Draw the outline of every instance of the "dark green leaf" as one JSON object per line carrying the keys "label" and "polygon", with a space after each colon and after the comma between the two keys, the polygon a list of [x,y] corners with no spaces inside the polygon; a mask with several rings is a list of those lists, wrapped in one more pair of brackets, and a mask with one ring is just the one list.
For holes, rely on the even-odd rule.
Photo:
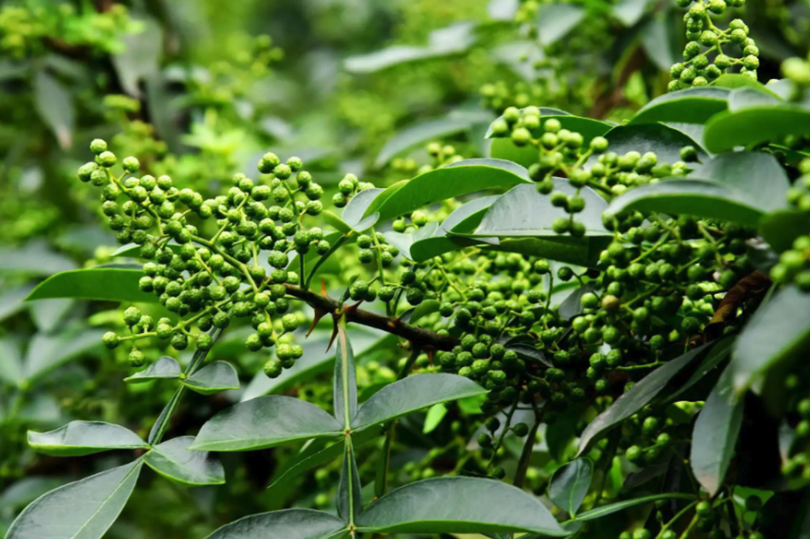
{"label": "dark green leaf", "polygon": [[575,521],[588,521],[597,519],[623,510],[632,507],[643,504],[655,502],[661,500],[684,499],[682,500],[694,501],[696,495],[681,493],[667,493],[631,499],[603,506],[581,513],[576,517]]}
{"label": "dark green leaf", "polygon": [[321,437],[333,437],[341,434],[343,426],[330,415],[317,406],[295,398],[283,396],[267,396],[240,403],[216,415],[203,425],[191,449],[198,451],[242,451],[263,449],[293,441]]}
{"label": "dark green leaf", "polygon": [[474,27],[471,23],[458,23],[432,32],[428,46],[421,47],[415,46],[398,45],[368,54],[349,57],[344,62],[345,69],[352,73],[368,73],[377,72],[395,66],[420,61],[440,58],[462,54],[474,43],[475,37],[473,33]]}
{"label": "dark green leaf", "polygon": [[728,97],[728,110],[733,113],[744,109],[753,107],[775,105],[783,101],[763,88],[762,89],[751,87],[743,87],[731,91]]}
{"label": "dark green leaf", "polygon": [[17,343],[7,337],[0,340],[0,380],[15,386],[24,380],[23,367],[19,349]]}
{"label": "dark green leaf", "polygon": [[26,301],[54,298],[69,298],[146,303],[158,303],[158,297],[153,294],[142,292],[137,285],[143,275],[142,271],[129,269],[107,268],[91,268],[62,272],[50,277],[38,285],[28,297]]}
{"label": "dark green leaf", "polygon": [[786,194],[790,186],[786,173],[773,156],[761,153],[740,152],[723,154],[709,161],[697,169],[689,179],[671,179],[649,184],[630,190],[613,201],[607,209],[608,214],[616,214],[622,211],[633,210],[645,212],[654,211],[675,214],[683,213],[707,218],[734,222],[755,227],[765,213],[782,208],[786,205]]}
{"label": "dark green leaf", "polygon": [[32,382],[75,358],[94,349],[101,348],[101,339],[104,332],[100,330],[72,330],[55,335],[36,334],[30,343],[24,363],[24,376],[27,381]]}
{"label": "dark green leaf", "polygon": [[163,356],[153,363],[146,369],[124,379],[125,382],[132,383],[142,383],[160,379],[175,379],[179,378],[182,372],[181,368],[178,362],[172,358],[167,356]]}
{"label": "dark green leaf", "polygon": [[741,392],[750,387],[755,380],[773,366],[799,357],[806,351],[806,347],[810,340],[810,296],[791,286],[777,291],[769,301],[758,308],[745,327],[734,345],[731,366],[735,391]]}
{"label": "dark green leaf", "polygon": [[769,141],[778,141],[789,135],[810,135],[810,110],[804,109],[798,106],[787,104],[766,106],[754,106],[735,112],[729,112],[718,114],[707,123],[704,135],[704,142],[707,150],[717,153],[729,150],[738,146],[747,146]]}
{"label": "dark green leaf", "polygon": [[658,368],[637,383],[614,402],[609,408],[590,423],[581,436],[579,446],[579,455],[585,451],[592,440],[605,431],[617,425],[637,412],[652,400],[667,384],[678,373],[705,350],[708,345],[702,345],[673,360]]}
{"label": "dark green leaf", "polygon": [[549,497],[553,503],[570,514],[573,519],[587,494],[593,478],[593,462],[587,458],[579,458],[557,469],[554,473],[549,484]]}
{"label": "dark green leaf", "polygon": [[230,363],[223,361],[215,361],[195,372],[181,382],[183,385],[198,393],[208,395],[227,390],[239,389],[239,378],[234,368]]}
{"label": "dark green leaf", "polygon": [[161,443],[150,450],[144,457],[144,462],[156,472],[171,480],[190,485],[215,485],[225,483],[225,476],[223,467],[215,457],[206,452],[194,451],[187,449],[195,441],[193,436],[184,436]]}
{"label": "dark green leaf", "polygon": [[81,456],[110,450],[123,449],[142,449],[150,447],[137,434],[122,426],[101,422],[73,421],[56,430],[43,433],[28,431],[28,441],[30,446],[40,453],[55,456]]}
{"label": "dark green leaf", "polygon": [[[701,160],[705,160],[708,156],[702,150],[698,141],[694,141],[683,132],[660,123],[627,125],[615,127],[605,135],[609,142],[609,151],[622,155],[634,150],[642,154],[650,152],[656,153],[659,163],[673,164],[681,160],[680,153],[682,148],[686,146],[694,146],[698,151],[698,155]],[[589,163],[597,162],[597,156],[590,158]]]}
{"label": "dark green leaf", "polygon": [[360,192],[355,195],[343,211],[342,218],[346,224],[354,230],[361,232],[374,225],[377,219],[373,219],[373,214],[369,215],[367,211],[369,207],[375,200],[379,196],[386,190],[377,188],[371,188]]}
{"label": "dark green leaf", "polygon": [[544,533],[551,536],[562,536],[567,535],[545,506],[534,497],[510,485],[495,480],[467,477],[444,477],[415,482],[399,488],[375,501],[358,517],[357,524],[360,531],[366,532],[414,534],[419,533],[476,533],[527,532]]}
{"label": "dark green leaf", "polygon": [[723,361],[729,357],[734,339],[732,336],[715,343],[690,378],[674,392],[666,397],[668,402],[673,402],[681,395],[690,389],[720,365]]}
{"label": "dark green leaf", "polygon": [[658,13],[643,24],[640,30],[641,42],[645,52],[653,63],[660,69],[667,72],[678,60],[678,56],[679,52],[673,44],[677,26],[671,19],[666,11]]}
{"label": "dark green leaf", "polygon": [[65,485],[44,495],[25,508],[12,525],[5,539],[100,539],[115,521],[126,503],[137,481],[143,462],[138,460],[133,463],[100,473],[79,481]]}
{"label": "dark green leaf", "polygon": [[559,306],[558,311],[561,318],[565,320],[569,320],[582,313],[584,309],[581,303],[582,296],[588,293],[594,292],[596,288],[593,283],[589,282],[573,291]]}
{"label": "dark green leaf", "polygon": [[716,114],[728,110],[727,101],[730,91],[724,88],[712,87],[697,87],[668,93],[653,100],[635,114],[631,120],[630,124],[639,124],[661,122],[670,122],[703,124]]}
{"label": "dark green leaf", "polygon": [[[344,439],[336,441],[326,439],[314,439],[307,442],[300,452],[285,463],[285,467],[275,473],[268,488],[273,488],[283,482],[290,480],[311,469],[333,461],[342,455],[344,451]],[[355,450],[380,435],[379,431],[375,429],[368,429],[352,434],[352,445]]]}
{"label": "dark green leaf", "polygon": [[613,15],[617,18],[627,27],[635,25],[642,17],[648,3],[648,0],[620,0],[615,4],[613,6]]}
{"label": "dark green leaf", "polygon": [[41,300],[31,304],[29,310],[39,330],[44,333],[51,333],[57,328],[76,304],[76,300],[69,299],[59,299]]}
{"label": "dark green leaf", "polygon": [[338,489],[337,503],[338,515],[345,521],[354,522],[357,516],[362,509],[361,486],[352,444],[349,440],[344,445],[345,447],[340,479]]}
{"label": "dark green leaf", "polygon": [[690,461],[691,467],[696,479],[708,492],[710,496],[714,496],[722,486],[727,471],[733,456],[743,417],[743,399],[739,398],[731,384],[731,370],[727,369],[709,396],[695,423],[693,432]]}
{"label": "dark green leaf", "polygon": [[810,234],[810,222],[807,218],[806,212],[798,210],[778,210],[765,216],[760,223],[760,233],[764,239],[775,252],[780,253],[785,251],[791,249],[796,238]]}
{"label": "dark green leaf", "polygon": [[504,252],[514,252],[529,256],[534,256],[573,265],[588,267],[595,267],[599,259],[600,253],[609,246],[612,241],[612,237],[598,236],[579,238],[568,236],[548,236],[539,238],[522,238],[496,239],[497,243],[493,244],[488,243],[479,247],[484,250],[492,250]]}
{"label": "dark green leaf", "polygon": [[60,272],[74,269],[78,266],[70,259],[49,249],[46,245],[39,243],[34,243],[22,248],[16,249],[4,248],[0,249],[0,272],[17,272],[39,276],[48,276]]}
{"label": "dark green leaf", "polygon": [[39,70],[35,73],[34,82],[34,97],[37,110],[44,123],[50,128],[60,145],[64,149],[69,148],[72,144],[75,125],[75,114],[73,98],[69,89],[64,86],[59,80],[43,70]]}
{"label": "dark green leaf", "polygon": [[47,492],[61,486],[64,482],[57,478],[38,476],[29,476],[13,483],[0,493],[0,511],[9,509],[14,510],[24,507]]}
{"label": "dark green leaf", "polygon": [[428,172],[403,183],[397,184],[387,189],[388,197],[385,192],[380,195],[382,201],[379,206],[372,205],[366,210],[365,215],[378,211],[380,221],[386,221],[415,210],[447,199],[487,189],[497,189],[508,188],[521,183],[531,183],[526,169],[507,161],[492,159],[469,159]]}
{"label": "dark green leaf", "polygon": [[380,168],[385,165],[394,157],[419,145],[424,145],[431,141],[439,139],[465,131],[470,128],[470,122],[463,119],[443,118],[434,120],[426,120],[400,131],[386,143],[375,160],[374,166]]}
{"label": "dark green leaf", "polygon": [[112,62],[122,87],[126,92],[132,96],[140,98],[142,93],[138,83],[157,74],[160,68],[159,62],[163,46],[163,30],[157,22],[150,18],[144,21],[144,31],[136,34],[126,34],[122,36],[125,47],[125,51],[112,56]]}
{"label": "dark green leaf", "polygon": [[0,298],[0,321],[12,316],[21,310],[25,305],[25,299],[30,293],[34,286],[33,284],[26,284],[6,291]]}
{"label": "dark green leaf", "polygon": [[355,429],[359,429],[386,422],[414,411],[429,407],[435,404],[464,398],[486,393],[487,391],[466,377],[451,374],[437,373],[409,377],[389,385],[382,389],[361,405],[352,421],[352,425]]}
{"label": "dark green leaf", "polygon": [[580,23],[584,19],[586,12],[584,8],[578,5],[567,3],[551,3],[541,5],[537,15],[537,30],[540,42],[545,46],[552,44],[564,37]]}
{"label": "dark green leaf", "polygon": [[462,248],[469,245],[475,245],[476,241],[463,238],[453,237],[449,235],[452,230],[461,233],[471,232],[478,226],[492,203],[500,197],[497,196],[479,197],[458,208],[439,225],[433,227],[425,226],[412,235],[412,243],[409,247],[407,256],[416,262],[422,262],[439,255]]}
{"label": "dark green leaf", "polygon": [[[545,236],[560,237],[552,228],[555,219],[568,216],[564,209],[552,206],[551,197],[540,194],[534,185],[517,185],[492,204],[477,229],[469,237],[532,237]],[[607,203],[590,188],[582,188],[578,194],[586,200],[585,211],[576,215],[576,220],[586,226],[586,236],[612,236],[604,227],[600,216],[607,207]],[[570,196],[577,192],[566,179],[554,178],[555,190]]]}
{"label": "dark green leaf", "polygon": [[308,509],[289,509],[245,517],[222,527],[205,539],[339,539],[348,535],[347,524],[341,520],[327,513]]}
{"label": "dark green leaf", "polygon": [[339,325],[336,342],[335,365],[333,377],[333,392],[334,414],[341,426],[346,427],[350,425],[358,410],[356,372],[354,354],[346,333],[345,325]]}

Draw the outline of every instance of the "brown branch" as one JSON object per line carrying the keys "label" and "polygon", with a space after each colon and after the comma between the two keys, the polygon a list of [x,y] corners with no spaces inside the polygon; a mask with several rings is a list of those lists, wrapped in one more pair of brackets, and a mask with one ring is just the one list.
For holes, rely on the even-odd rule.
{"label": "brown branch", "polygon": [[326,295],[318,294],[294,285],[286,284],[287,294],[305,302],[318,311],[331,314],[336,317],[345,316],[347,322],[354,323],[381,330],[403,338],[411,342],[415,346],[423,349],[428,352],[432,350],[449,350],[460,343],[457,338],[447,335],[441,335],[432,331],[410,325],[397,318],[391,318],[357,308],[357,306],[344,306],[339,302]]}

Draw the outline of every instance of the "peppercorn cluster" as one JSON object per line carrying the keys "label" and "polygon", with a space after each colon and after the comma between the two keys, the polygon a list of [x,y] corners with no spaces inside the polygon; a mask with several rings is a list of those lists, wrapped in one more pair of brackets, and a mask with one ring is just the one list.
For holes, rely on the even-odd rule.
{"label": "peppercorn cluster", "polygon": [[[740,19],[733,19],[726,30],[722,30],[713,23],[712,16],[723,16],[729,7],[736,8],[744,6],[744,0],[677,0],[678,7],[689,9],[684,17],[688,42],[685,47],[683,55],[684,62],[674,64],[670,71],[672,80],[667,88],[671,91],[692,87],[706,86],[732,69],[756,81],[760,51],[755,42],[749,35],[749,27]],[[735,46],[742,52],[739,57],[728,54],[727,46]]]}
{"label": "peppercorn cluster", "polygon": [[[120,243],[136,243],[139,257],[146,260],[139,286],[142,291],[157,295],[161,304],[182,319],[175,324],[166,316],[156,322],[132,306],[123,314],[131,335],[121,337],[109,331],[104,337],[104,343],[112,349],[124,341],[153,337],[168,340],[175,349],[184,350],[193,341],[198,349],[205,350],[213,345],[208,330],[227,327],[233,318],[248,318],[255,332],[246,337],[246,347],[253,351],[275,347],[276,359],[269,360],[264,370],[269,376],[277,376],[302,356],[302,346],[289,342],[289,336],[305,319],[301,313],[292,312],[285,285],[298,285],[302,276],[287,269],[293,260],[313,251],[323,254],[332,248],[321,228],[304,228],[304,218],[322,213],[323,189],[304,168],[300,159],[293,157],[282,163],[276,155],[268,152],[258,163],[259,180],[254,181],[243,174],[237,174],[226,194],[207,199],[190,188],[178,189],[170,176],[137,176],[139,161],[127,156],[121,163],[124,174],[117,176],[112,172],[118,161],[102,139],[91,143],[96,159],[80,167],[77,177],[101,189],[103,203],[101,209]],[[134,346],[129,360],[134,367],[143,364],[143,354]],[[359,182],[354,176],[348,176],[342,181],[355,189]]]}

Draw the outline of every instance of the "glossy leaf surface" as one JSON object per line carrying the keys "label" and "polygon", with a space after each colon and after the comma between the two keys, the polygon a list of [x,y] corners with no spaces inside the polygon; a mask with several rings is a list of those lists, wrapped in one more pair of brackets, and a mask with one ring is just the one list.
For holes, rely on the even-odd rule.
{"label": "glossy leaf surface", "polygon": [[195,441],[193,436],[184,436],[161,443],[150,450],[144,457],[144,462],[155,471],[171,480],[190,485],[215,485],[225,483],[225,476],[223,467],[217,459],[211,453],[188,450],[189,446]]}
{"label": "glossy leaf surface", "polygon": [[573,517],[579,509],[587,494],[593,478],[593,462],[587,458],[579,458],[557,469],[552,476],[549,486],[549,497],[553,503],[567,512]]}
{"label": "glossy leaf surface", "polygon": [[235,369],[230,363],[223,361],[215,361],[196,371],[187,378],[182,380],[182,384],[195,392],[206,395],[212,394],[227,390],[239,389],[239,379]]}
{"label": "glossy leaf surface", "polygon": [[203,425],[191,449],[198,451],[241,451],[262,449],[293,441],[319,437],[338,436],[342,431],[342,426],[328,413],[316,406],[296,398],[281,396],[265,396],[237,404],[216,415]]}
{"label": "glossy leaf surface", "polygon": [[412,376],[388,385],[376,393],[360,406],[352,422],[352,426],[358,429],[385,422],[418,410],[429,407],[435,404],[469,397],[486,393],[485,389],[465,377],[450,374],[439,373]]}
{"label": "glossy leaf surface", "polygon": [[143,383],[161,379],[176,379],[180,377],[182,370],[178,362],[174,359],[167,356],[163,356],[149,366],[144,370],[134,374],[124,379],[125,382],[132,383]]}
{"label": "glossy leaf surface", "polygon": [[346,536],[349,532],[339,533],[347,527],[345,522],[327,513],[308,509],[290,509],[286,510],[254,515],[243,518],[222,527],[206,538],[209,539],[336,539]]}
{"label": "glossy leaf surface", "polygon": [[72,421],[66,425],[53,431],[42,433],[29,431],[28,436],[29,445],[40,453],[57,456],[81,456],[109,450],[122,449],[141,449],[150,447],[137,434],[121,426],[102,422]]}
{"label": "glossy leaf surface", "polygon": [[406,533],[474,533],[527,532],[544,533],[554,537],[566,535],[549,511],[535,498],[514,487],[498,481],[468,477],[445,477],[414,482],[399,488],[372,503],[358,518],[356,525],[365,532]]}
{"label": "glossy leaf surface", "polygon": [[61,487],[45,494],[26,507],[14,522],[6,535],[6,539],[99,539],[103,536],[120,514],[134,488],[143,463],[139,460],[130,464],[109,470]]}
{"label": "glossy leaf surface", "polygon": [[144,274],[141,270],[112,268],[90,268],[63,272],[52,276],[38,285],[27,298],[28,301],[55,298],[69,298],[143,303],[158,303],[158,297],[153,294],[142,292],[137,285]]}

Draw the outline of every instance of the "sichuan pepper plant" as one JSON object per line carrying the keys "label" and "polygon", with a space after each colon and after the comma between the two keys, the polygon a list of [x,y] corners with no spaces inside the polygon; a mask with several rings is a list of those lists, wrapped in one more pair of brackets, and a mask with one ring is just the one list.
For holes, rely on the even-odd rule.
{"label": "sichuan pepper plant", "polygon": [[[783,64],[785,79],[757,82],[758,51],[744,22],[734,19],[721,31],[719,17],[738,3],[678,2],[687,11],[684,62],[672,66],[670,92],[649,102],[622,125],[569,114],[541,103],[505,108],[486,133],[489,157],[463,159],[451,145],[430,144],[432,162],[413,177],[380,189],[350,173],[342,176],[330,197],[302,159],[266,153],[250,173],[237,173],[221,192],[200,191],[197,181],[142,172],[136,156],[120,158],[99,138],[89,145],[95,158],[78,169],[77,179],[99,190],[104,221],[123,245],[114,256],[138,260],[138,266],[115,264],[58,273],[33,290],[28,299],[80,298],[159,306],[165,316],[155,317],[133,304],[123,308],[124,329],[101,337],[108,349],[125,350],[132,372],[124,382],[168,384],[174,391],[145,438],[118,424],[77,420],[51,432],[29,432],[29,445],[48,456],[82,456],[110,450],[129,450],[133,461],[48,492],[30,504],[11,525],[6,539],[102,537],[120,514],[145,467],[184,485],[222,485],[227,475],[216,453],[248,452],[307,442],[283,474],[292,476],[339,461],[333,513],[298,507],[259,514],[224,524],[210,538],[298,537],[316,539],[397,534],[482,534],[488,537],[614,537],[632,539],[801,537],[807,533],[810,472],[810,370],[802,360],[810,345],[810,155],[809,63],[795,58]],[[211,416],[194,436],[175,435],[174,418],[191,392],[209,395],[240,388],[235,366],[215,358],[224,335],[239,330],[244,349],[264,356],[263,375],[272,381],[301,371],[307,334],[327,324],[331,332],[332,391],[309,401],[290,395],[254,395]],[[428,465],[450,459],[440,468],[411,466],[406,481],[394,468],[398,439],[408,415],[430,408],[425,422],[440,420],[456,400],[460,411],[452,428],[455,441],[425,457]],[[399,370],[362,399],[350,330],[362,327],[388,334],[400,344]],[[340,258],[357,260],[350,272],[336,276],[323,270]],[[142,349],[157,342],[173,352],[151,362]],[[743,49],[740,59],[725,56],[727,44]],[[365,443],[375,443],[379,451],[359,457]]]}

